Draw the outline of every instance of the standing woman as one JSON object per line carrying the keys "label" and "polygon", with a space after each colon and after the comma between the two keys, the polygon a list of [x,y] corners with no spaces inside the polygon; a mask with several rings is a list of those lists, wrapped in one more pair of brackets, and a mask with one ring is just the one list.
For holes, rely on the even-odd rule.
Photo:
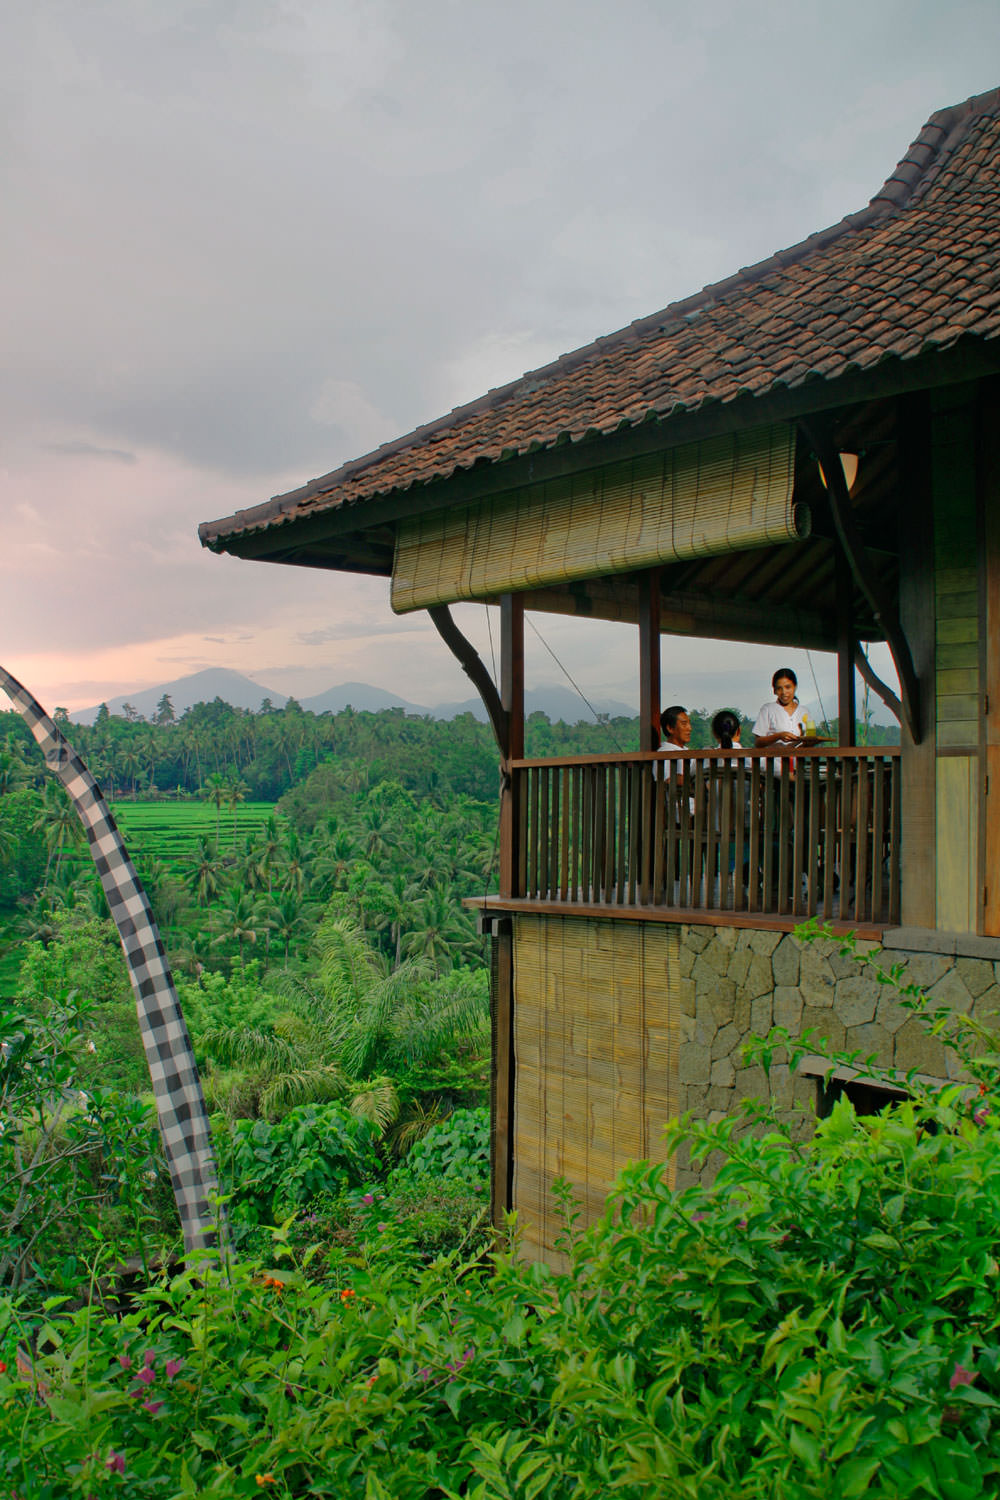
{"label": "standing woman", "polygon": [[800,747],[805,741],[802,715],[797,697],[797,678],[793,670],[783,666],[775,672],[771,682],[776,701],[769,701],[762,705],[753,727],[754,743],[759,749],[777,745],[784,747]]}

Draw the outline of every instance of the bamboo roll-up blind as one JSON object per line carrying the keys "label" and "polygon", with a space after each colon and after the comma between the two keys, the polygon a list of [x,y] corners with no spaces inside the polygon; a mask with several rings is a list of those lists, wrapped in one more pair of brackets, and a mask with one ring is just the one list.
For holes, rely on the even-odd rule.
{"label": "bamboo roll-up blind", "polygon": [[796,539],[809,531],[806,509],[793,506],[794,432],[787,423],[768,427],[719,437],[513,491],[469,506],[408,517],[399,522],[392,582],[392,607],[398,612],[638,569],[660,563],[715,554]]}
{"label": "bamboo roll-up blind", "polygon": [[620,1170],[632,1159],[667,1160],[661,1128],[678,1113],[679,1004],[674,993],[679,928],[662,924],[620,923],[579,918],[555,919],[518,915],[514,932],[516,1085],[514,1111],[514,1199],[525,1257],[552,1259],[561,1220],[552,1187],[558,1177],[566,1179],[582,1208],[582,1226],[597,1218]]}

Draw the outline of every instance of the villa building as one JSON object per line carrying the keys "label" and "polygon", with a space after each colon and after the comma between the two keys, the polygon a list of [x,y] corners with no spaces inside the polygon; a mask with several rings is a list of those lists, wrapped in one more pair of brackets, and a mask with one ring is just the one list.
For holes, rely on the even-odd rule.
{"label": "villa building", "polygon": [[[951,1076],[948,1056],[895,1000],[826,942],[804,944],[791,933],[810,914],[880,944],[935,996],[986,1015],[1000,1009],[1000,249],[1000,89],[934,115],[870,204],[833,227],[520,379],[294,492],[199,528],[205,546],[246,559],[387,576],[395,611],[426,610],[481,692],[498,741],[503,775],[500,894],[481,904],[493,947],[494,1079],[494,1210],[518,1209],[529,1253],[550,1253],[555,1231],[551,1181],[565,1176],[593,1214],[626,1159],[659,1154],[662,1122],[688,1107],[708,1114],[766,1086],[761,1070],[744,1066],[742,1041],[777,1022],[933,1077]],[[658,733],[662,639],[673,636],[757,642],[838,653],[840,741],[787,757],[719,751],[664,755]],[[640,674],[641,741],[627,754],[536,760],[524,758],[523,627],[525,610],[634,623]],[[448,610],[465,599],[500,604],[503,661],[495,684]],[[899,746],[854,744],[856,669],[899,715]],[[782,1104],[821,1102],[820,1064],[798,1076],[777,1067],[770,1083]],[[898,692],[876,679],[863,648],[884,641],[895,663]]]}

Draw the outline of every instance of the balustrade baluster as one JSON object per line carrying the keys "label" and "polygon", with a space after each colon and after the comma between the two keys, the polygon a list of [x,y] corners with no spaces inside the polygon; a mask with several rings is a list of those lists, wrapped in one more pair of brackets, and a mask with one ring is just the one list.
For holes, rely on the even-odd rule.
{"label": "balustrade baluster", "polygon": [[870,820],[870,807],[871,803],[869,775],[872,760],[866,756],[858,760],[857,775],[857,812],[855,838],[856,844],[855,907],[855,920],[868,920],[868,875],[870,870],[869,845],[871,835]]}
{"label": "balustrade baluster", "polygon": [[[666,786],[664,761],[655,762],[652,769],[655,807],[653,858],[653,879],[652,898],[655,903],[664,903],[667,898],[665,885],[665,860],[667,836],[666,809]],[[672,872],[672,864],[667,861],[666,870]],[[672,873],[666,877],[672,882]]]}
{"label": "balustrade baluster", "polygon": [[746,904],[747,890],[745,877],[747,820],[748,807],[747,800],[748,781],[746,760],[742,756],[735,759],[734,792],[732,802],[732,821],[734,845],[734,856],[732,878],[732,906],[734,911],[744,911]]}
{"label": "balustrade baluster", "polygon": [[873,837],[872,860],[872,890],[871,907],[873,920],[881,920],[883,916],[885,863],[887,851],[886,822],[885,772],[888,764],[880,755],[873,758],[873,793],[872,816]]}

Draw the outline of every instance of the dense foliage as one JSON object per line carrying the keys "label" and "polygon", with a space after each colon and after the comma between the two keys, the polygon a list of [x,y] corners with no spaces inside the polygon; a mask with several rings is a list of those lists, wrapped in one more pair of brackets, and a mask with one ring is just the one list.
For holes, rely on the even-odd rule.
{"label": "dense foliage", "polygon": [[[672,1125],[670,1143],[724,1158],[714,1184],[673,1191],[668,1168],[638,1162],[625,1171],[599,1224],[578,1235],[567,1201],[566,1271],[555,1273],[500,1252],[487,1262],[460,1244],[432,1262],[412,1253],[388,1190],[357,1192],[341,1244],[311,1239],[320,1215],[276,1230],[265,1261],[196,1267],[137,1292],[126,1310],[52,1305],[31,1317],[6,1298],[0,1384],[0,1475],[18,1500],[121,1491],[131,1496],[352,1496],[398,1500],[588,1500],[595,1496],[781,1500],[929,1497],[963,1500],[997,1492],[1000,1469],[1000,1352],[997,1248],[1000,1244],[1000,1068],[990,1049],[971,1062],[977,1085],[925,1091],[875,1117],[859,1118],[844,1100],[804,1143],[762,1107],[748,1106],[743,1119]],[[905,1001],[968,1057],[978,1028],[908,995]],[[777,1032],[755,1047],[763,1067],[786,1055],[788,1037]]]}

